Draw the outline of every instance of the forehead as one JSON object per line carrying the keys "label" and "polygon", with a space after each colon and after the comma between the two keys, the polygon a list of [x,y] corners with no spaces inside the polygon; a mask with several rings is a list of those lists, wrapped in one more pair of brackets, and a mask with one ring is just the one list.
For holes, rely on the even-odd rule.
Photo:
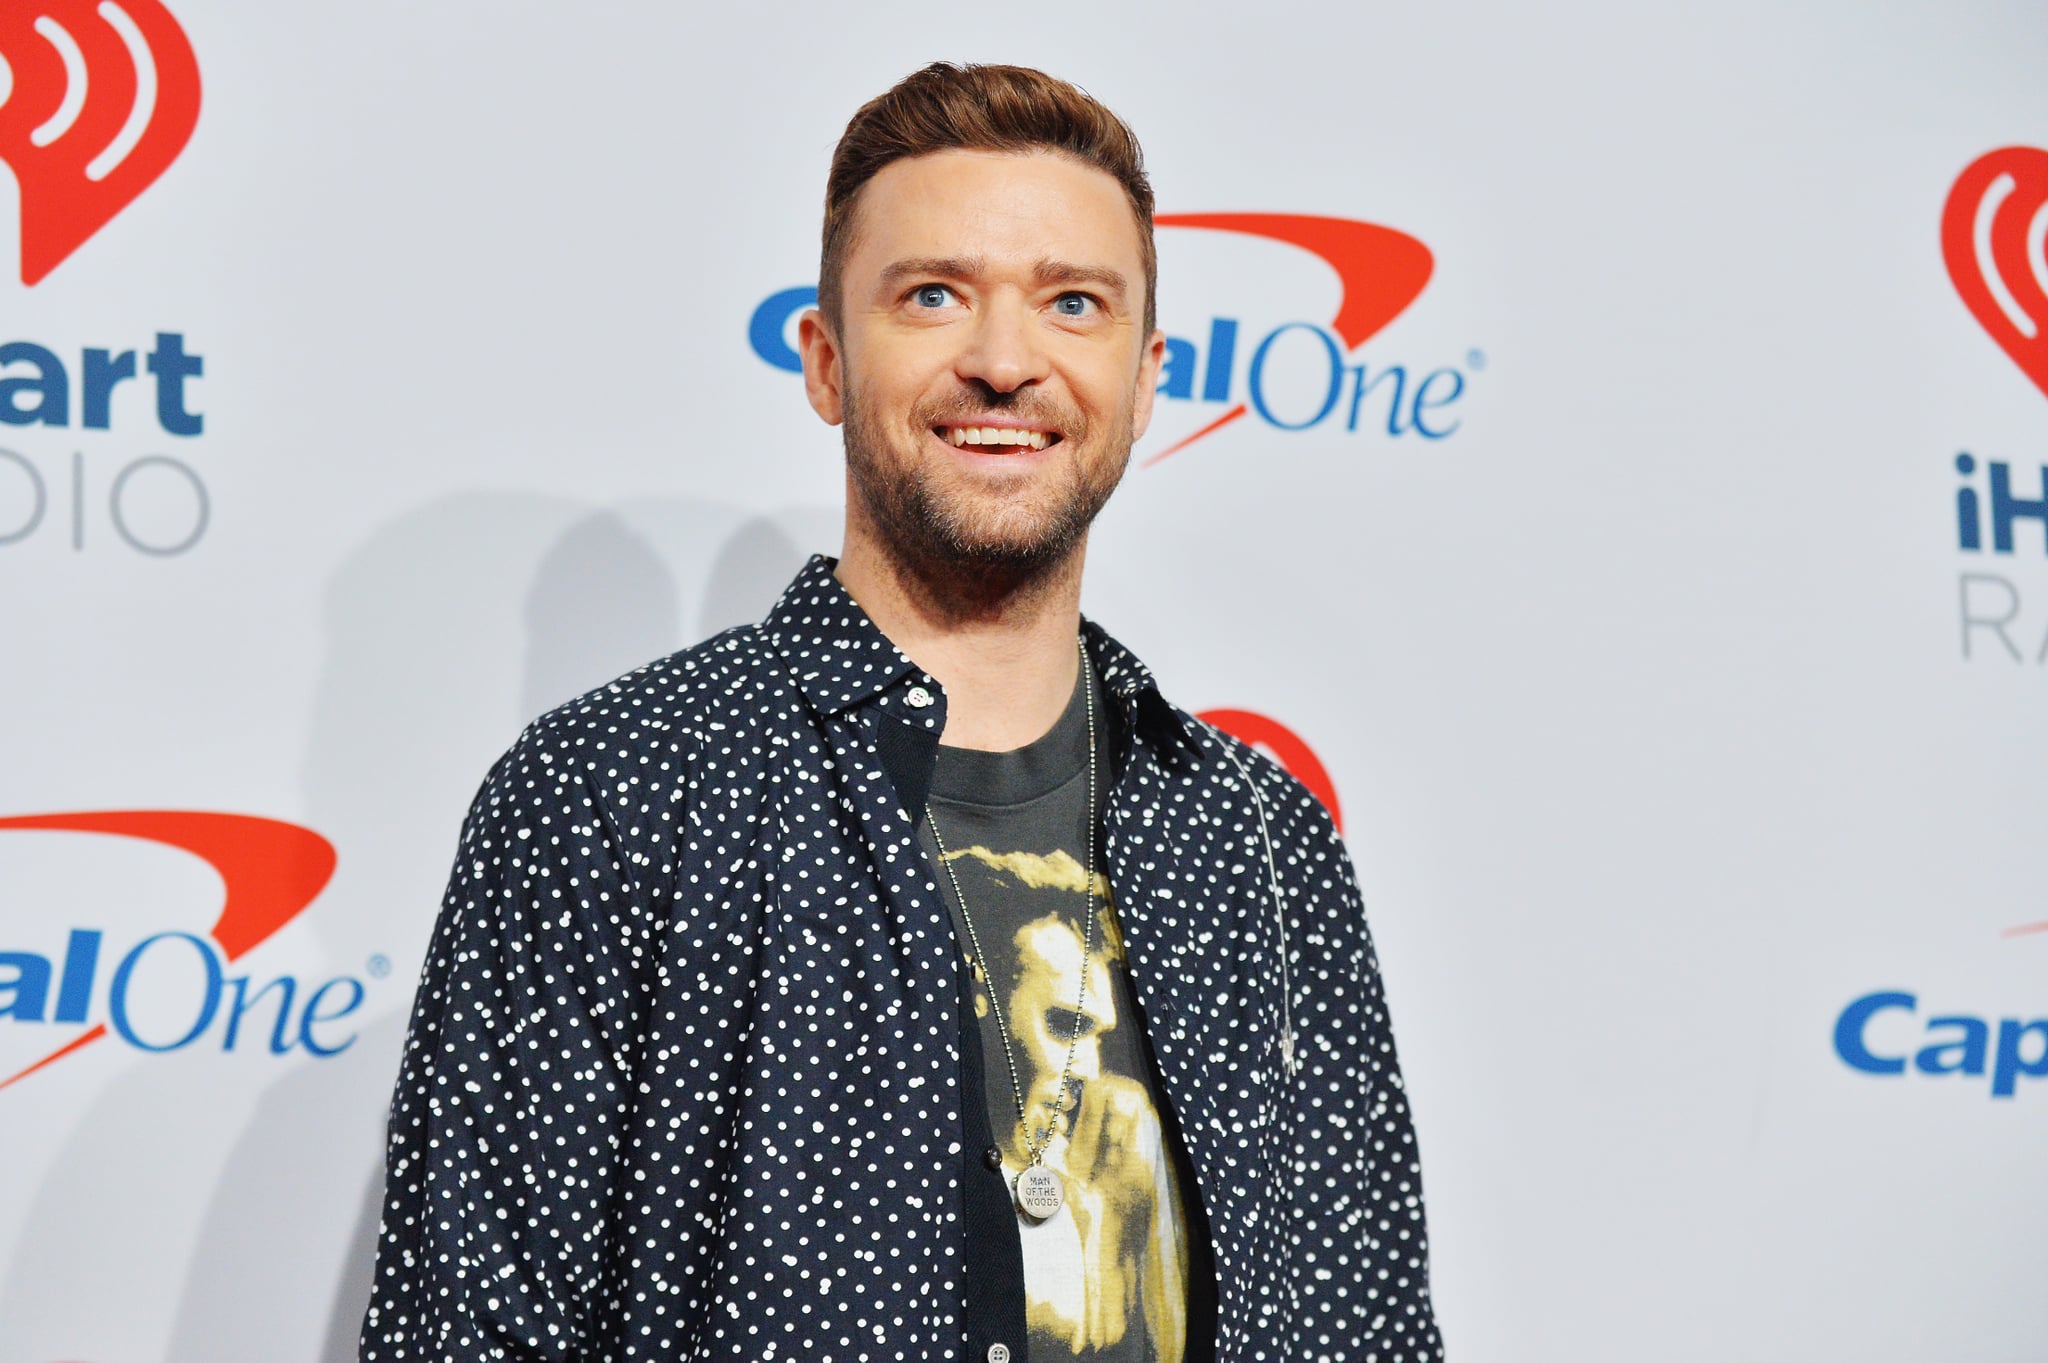
{"label": "forehead", "polygon": [[1142,256],[1137,218],[1120,184],[1108,173],[1056,151],[1000,152],[949,150],[891,162],[862,187],[857,203],[847,270],[855,278],[907,257],[981,257],[991,262],[1035,263],[1051,257],[1072,264],[1109,266],[1138,278]]}

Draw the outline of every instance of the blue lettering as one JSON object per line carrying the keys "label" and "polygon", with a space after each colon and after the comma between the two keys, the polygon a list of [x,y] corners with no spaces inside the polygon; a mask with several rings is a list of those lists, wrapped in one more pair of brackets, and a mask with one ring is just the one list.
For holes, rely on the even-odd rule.
{"label": "blue lettering", "polygon": [[204,417],[187,410],[184,385],[187,378],[201,376],[204,372],[203,356],[185,354],[183,347],[184,337],[179,333],[161,332],[156,334],[156,348],[147,358],[147,369],[157,380],[157,405],[159,422],[168,433],[181,436],[196,436],[203,432]]}
{"label": "blue lettering", "polygon": [[[1989,1041],[1989,1027],[1983,1020],[1965,1015],[1931,1018],[1928,1024],[1929,1039],[1936,1042],[1922,1048],[1915,1057],[1915,1068],[1926,1074],[1962,1073],[1979,1076],[1984,1073]],[[1956,1028],[1959,1034],[1955,1040],[1937,1041],[1934,1036],[1936,1028]]]}
{"label": "blue lettering", "polygon": [[99,931],[74,928],[69,935],[54,1020],[59,1023],[78,1024],[88,1020],[92,988],[96,972],[102,937]]}
{"label": "blue lettering", "polygon": [[[0,346],[0,370],[11,365],[33,365],[34,374],[0,374],[0,424],[69,426],[72,414],[70,376],[62,360],[46,346],[18,340]],[[156,380],[157,417],[164,430],[178,436],[197,436],[204,431],[204,416],[190,410],[187,381],[204,374],[204,357],[186,352],[182,333],[157,332],[155,349],[147,356],[146,367]],[[137,378],[137,351],[84,348],[80,376],[80,421],[86,429],[107,430],[112,425],[112,402],[118,385]]]}
{"label": "blue lettering", "polygon": [[[1251,403],[1261,418],[1276,427],[1286,430],[1301,430],[1315,426],[1328,417],[1338,401],[1344,372],[1343,355],[1335,339],[1322,329],[1311,324],[1298,322],[1285,324],[1268,334],[1255,350],[1248,375]],[[1263,381],[1265,366],[1272,348],[1280,337],[1293,330],[1306,330],[1318,338],[1325,352],[1329,375],[1324,401],[1313,415],[1302,421],[1289,423],[1276,416],[1266,402]]]}
{"label": "blue lettering", "polygon": [[[1981,550],[1981,523],[1978,494],[1974,487],[1966,485],[1956,491],[1956,507],[1959,547],[1967,551]],[[1967,478],[1974,474],[1976,466],[1974,458],[1965,451],[1956,455],[1955,466],[1960,475]]]}
{"label": "blue lettering", "polygon": [[[2034,1078],[2048,1076],[2048,1019],[2024,1024],[2012,1019],[2005,1019],[2000,1021],[1991,1092],[1994,1098],[2011,1098],[2015,1093],[2017,1079],[2022,1076]],[[2028,1036],[2038,1036],[2042,1043],[2033,1060],[2022,1060],[2022,1044]]]}
{"label": "blue lettering", "polygon": [[0,978],[0,1014],[22,1022],[43,1022],[52,970],[48,958],[32,953],[0,953],[0,970],[12,970],[12,979]]}
{"label": "blue lettering", "polygon": [[1391,376],[1394,382],[1388,407],[1387,429],[1389,434],[1398,436],[1406,429],[1401,423],[1401,412],[1406,378],[1405,367],[1400,365],[1390,366],[1373,379],[1367,380],[1368,366],[1362,362],[1350,370],[1354,377],[1353,394],[1345,429],[1353,432],[1357,431],[1362,402],[1369,392]]}
{"label": "blue lettering", "polygon": [[1220,402],[1228,399],[1234,360],[1238,323],[1233,319],[1215,318],[1211,325],[1209,358],[1205,375],[1203,399],[1209,402]]}
{"label": "blue lettering", "polygon": [[265,985],[252,996],[247,992],[250,981],[246,976],[227,981],[234,988],[224,1031],[222,1051],[232,1051],[237,1041],[241,1020],[245,1013],[274,988],[282,988],[270,1044],[271,1053],[282,1055],[289,1051],[291,1043],[287,1033],[296,986],[294,977],[284,976]]}
{"label": "blue lettering", "polygon": [[1876,1056],[1865,1046],[1864,1035],[1868,1021],[1875,1013],[1899,1007],[1912,1012],[1918,1004],[1914,995],[1901,992],[1876,992],[1858,999],[1847,1006],[1838,1019],[1834,1032],[1835,1049],[1842,1060],[1853,1068],[1872,1074],[1891,1075],[1903,1073],[1907,1064],[1904,1060]]}
{"label": "blue lettering", "polygon": [[[36,424],[65,427],[69,421],[69,381],[64,365],[53,352],[42,346],[27,342],[12,342],[0,346],[0,366],[31,363],[37,370],[35,377],[0,376],[0,423],[21,426]],[[25,406],[20,400],[28,395],[38,398],[33,406]]]}
{"label": "blue lettering", "polygon": [[[168,932],[154,935],[141,942],[124,957],[112,979],[109,997],[109,1018],[116,1031],[130,1044],[140,1049],[156,1052],[177,1050],[195,1041],[210,1025],[218,1009],[224,983],[221,962],[210,944],[188,933]],[[154,944],[168,940],[184,941],[200,956],[206,978],[206,990],[193,1025],[182,1038],[165,1044],[154,1044],[143,1039],[131,1024],[128,1008],[128,992],[133,973]]]}
{"label": "blue lettering", "polygon": [[[1449,367],[1430,372],[1416,388],[1411,417],[1413,428],[1428,439],[1441,439],[1455,432],[1461,423],[1455,420],[1441,429],[1432,429],[1425,420],[1427,410],[1446,406],[1458,400],[1464,389],[1464,376],[1458,371]],[[1440,398],[1431,398],[1431,390],[1441,378],[1449,381],[1450,391]]]}
{"label": "blue lettering", "polygon": [[1194,373],[1196,362],[1196,351],[1192,342],[1180,338],[1168,337],[1166,341],[1166,352],[1157,391],[1167,398],[1184,400],[1193,398]]}
{"label": "blue lettering", "polygon": [[763,361],[776,368],[795,373],[802,373],[801,357],[786,339],[787,324],[796,315],[818,303],[818,289],[814,286],[799,286],[780,291],[770,296],[757,307],[749,321],[749,339],[752,349]]}
{"label": "blue lettering", "polygon": [[[268,1031],[267,1046],[272,1055],[287,1055],[298,1045],[316,1057],[331,1057],[350,1049],[360,1034],[333,1027],[361,1010],[369,992],[360,980],[346,976],[330,979],[306,995],[300,1007],[297,978],[286,974],[256,988],[251,976],[225,977],[225,961],[214,943],[186,932],[160,932],[138,943],[122,957],[111,978],[106,1001],[109,1025],[123,1040],[137,1049],[158,1053],[182,1050],[197,1041],[225,1014],[221,1051],[236,1052],[244,1022],[269,999],[276,1011],[256,1024]],[[72,928],[60,970],[49,957],[27,952],[0,952],[0,1017],[25,1022],[44,1023],[54,975],[58,986],[54,1022],[76,1024],[88,1022],[104,935],[99,929]],[[173,1039],[152,1039],[143,1035],[134,1014],[137,973],[156,963],[158,944],[181,942],[197,956],[203,977],[188,1027]],[[167,989],[156,991],[180,998],[183,992]]]}
{"label": "blue lettering", "polygon": [[2016,498],[2012,493],[2009,468],[2004,462],[1990,462],[1990,496],[1993,541],[1995,552],[2012,553],[2014,548],[2013,521],[2020,519],[2033,519],[2043,523],[2044,534],[2048,534],[2048,465],[2041,470],[2044,487],[2044,496],[2037,499]]}
{"label": "blue lettering", "polygon": [[84,351],[82,377],[82,425],[90,429],[107,429],[110,425],[112,391],[120,382],[134,378],[137,372],[135,351],[127,350],[114,357],[105,349],[88,348]]}
{"label": "blue lettering", "polygon": [[[357,1036],[353,1033],[331,1045],[323,1043],[314,1036],[314,1024],[336,1021],[356,1011],[365,1000],[366,990],[359,980],[349,977],[340,977],[328,981],[312,994],[307,1001],[300,1029],[302,1042],[309,1052],[323,1057],[335,1055],[352,1045]],[[321,1012],[321,1003],[328,993],[338,987],[346,987],[352,996],[332,1012]]]}

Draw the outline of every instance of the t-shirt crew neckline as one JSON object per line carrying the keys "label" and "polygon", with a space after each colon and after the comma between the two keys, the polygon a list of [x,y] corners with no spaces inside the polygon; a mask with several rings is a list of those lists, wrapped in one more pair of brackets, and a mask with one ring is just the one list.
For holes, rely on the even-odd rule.
{"label": "t-shirt crew neckline", "polygon": [[[1006,808],[1029,803],[1058,791],[1085,771],[1088,758],[1087,710],[1083,700],[1083,685],[1094,685],[1093,669],[1084,662],[1063,712],[1049,731],[1024,747],[1003,751],[990,751],[941,745],[937,750],[931,785],[931,796],[947,803],[993,808]],[[1098,685],[1095,698],[1097,729],[1105,722],[1104,701]]]}

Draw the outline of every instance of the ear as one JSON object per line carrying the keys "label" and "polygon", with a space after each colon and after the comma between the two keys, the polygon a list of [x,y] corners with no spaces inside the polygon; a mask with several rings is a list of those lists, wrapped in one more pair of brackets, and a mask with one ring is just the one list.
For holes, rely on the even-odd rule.
{"label": "ear", "polygon": [[838,341],[817,308],[805,310],[798,322],[798,347],[802,363],[807,398],[814,411],[829,425],[840,425],[844,418],[843,355]]}
{"label": "ear", "polygon": [[1141,353],[1133,412],[1133,440],[1143,437],[1148,427],[1153,410],[1166,347],[1166,336],[1163,330],[1155,329],[1147,340]]}

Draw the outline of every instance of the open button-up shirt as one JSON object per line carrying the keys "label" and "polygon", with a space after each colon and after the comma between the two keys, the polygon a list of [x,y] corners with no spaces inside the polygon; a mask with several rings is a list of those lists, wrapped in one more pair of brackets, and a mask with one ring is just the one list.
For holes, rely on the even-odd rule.
{"label": "open button-up shirt", "polygon": [[[1021,1262],[1008,1194],[980,1157],[986,1140],[978,1058],[962,1042],[962,959],[917,828],[947,707],[942,687],[891,644],[815,557],[761,625],[736,629],[623,677],[536,721],[493,769],[473,805],[423,973],[391,1116],[382,1239],[361,1358],[384,1360],[887,1360],[1024,1359]],[[1348,856],[1320,804],[1277,766],[1165,703],[1144,666],[1091,623],[1083,638],[1112,703],[1115,756],[1104,843],[1133,985],[1187,1157],[1208,1246],[1188,1357],[1233,1360],[1440,1360],[1429,1290],[1418,1156],[1374,955]]]}

